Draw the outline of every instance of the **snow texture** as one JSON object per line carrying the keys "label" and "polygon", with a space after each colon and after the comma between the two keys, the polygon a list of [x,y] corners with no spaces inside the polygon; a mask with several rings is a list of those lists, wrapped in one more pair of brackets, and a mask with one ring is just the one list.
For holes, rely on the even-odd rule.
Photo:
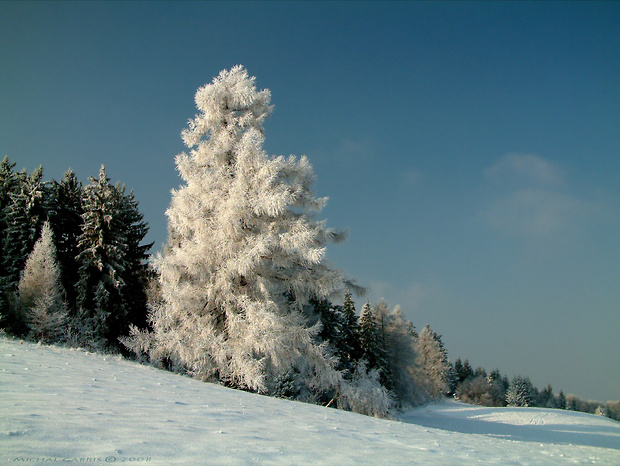
{"label": "snow texture", "polygon": [[225,388],[114,357],[63,348],[36,345],[0,336],[0,462],[56,462],[101,464],[128,462],[143,464],[383,464],[562,464],[579,463],[620,464],[620,423],[598,416],[566,411],[531,408],[482,408],[451,401],[427,405],[402,414],[399,420],[388,421],[323,407],[277,399]]}

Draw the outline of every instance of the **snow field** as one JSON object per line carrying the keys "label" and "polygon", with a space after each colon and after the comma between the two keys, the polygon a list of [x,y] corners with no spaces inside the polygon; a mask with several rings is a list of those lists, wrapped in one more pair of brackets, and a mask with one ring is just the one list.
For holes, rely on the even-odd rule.
{"label": "snow field", "polygon": [[56,347],[41,346],[0,337],[0,462],[130,463],[143,464],[428,464],[620,464],[620,423],[602,417],[573,412],[528,408],[481,408],[450,401],[421,407],[400,415],[400,421],[388,421],[323,407],[256,395],[202,382],[113,357]]}

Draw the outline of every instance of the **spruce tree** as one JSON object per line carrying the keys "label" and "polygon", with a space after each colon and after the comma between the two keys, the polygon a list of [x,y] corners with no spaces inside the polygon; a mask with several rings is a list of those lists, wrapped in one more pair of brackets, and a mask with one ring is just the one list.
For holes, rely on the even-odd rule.
{"label": "spruce tree", "polygon": [[379,349],[377,323],[374,317],[374,312],[369,301],[367,301],[362,308],[362,309],[359,321],[360,333],[360,343],[362,351],[362,356],[367,362],[370,369],[376,368],[381,358],[379,354]]}
{"label": "spruce tree", "polygon": [[47,187],[43,180],[43,170],[40,166],[31,175],[25,176],[19,186],[19,190],[9,194],[10,201],[5,210],[5,223],[6,227],[3,246],[3,258],[6,286],[15,287],[19,281],[19,277],[27,258],[40,234],[42,226],[47,217]]}
{"label": "spruce tree", "polygon": [[8,263],[7,252],[7,242],[8,214],[9,206],[13,201],[13,197],[21,191],[21,187],[25,180],[26,176],[24,172],[16,173],[13,170],[16,164],[11,162],[6,155],[0,163],[0,251],[2,251],[2,257],[0,257],[0,281],[9,275],[7,268]]}
{"label": "spruce tree", "polygon": [[78,244],[79,281],[77,285],[76,302],[78,310],[73,321],[75,330],[81,335],[82,344],[113,351],[122,350],[119,339],[128,336],[131,325],[145,325],[147,312],[146,305],[147,265],[146,261],[151,244],[141,244],[148,230],[133,192],[126,194],[124,185],[112,185],[102,165],[98,178],[90,177],[90,184],[83,189],[82,202],[82,224]]}
{"label": "spruce tree", "polygon": [[82,232],[83,215],[82,202],[82,184],[72,170],[68,170],[60,182],[54,181],[51,188],[51,198],[49,214],[49,221],[54,233],[54,241],[57,253],[57,258],[61,273],[62,283],[65,284],[66,302],[69,310],[74,316],[77,306],[77,284],[79,280],[79,265],[77,258],[79,251],[78,246],[79,238]]}
{"label": "spruce tree", "polygon": [[12,197],[20,192],[22,184],[26,176],[25,172],[15,173],[13,170],[16,164],[11,162],[6,155],[0,163],[0,267],[0,325],[3,327],[11,327],[11,310],[9,306],[11,295],[13,291],[13,282],[10,277],[9,270],[10,261],[7,244],[8,215],[9,207],[12,202]]}
{"label": "spruce tree", "polygon": [[328,390],[338,383],[339,377],[323,346],[315,342],[317,329],[309,326],[304,310],[310,298],[326,299],[342,291],[344,283],[342,272],[332,269],[323,259],[327,243],[344,239],[344,235],[328,228],[314,218],[327,201],[315,197],[311,189],[314,179],[313,170],[306,157],[270,157],[263,150],[263,123],[271,112],[269,90],[256,91],[255,81],[241,65],[224,71],[209,84],[197,90],[195,101],[199,112],[182,134],[190,152],[177,155],[176,163],[184,184],[174,192],[167,214],[169,221],[169,243],[158,261],[163,301],[150,316],[154,333],[136,335],[130,347],[146,349],[155,360],[166,360],[202,379],[216,379],[232,386],[271,393],[281,375],[293,370],[306,387],[314,391]]}
{"label": "spruce tree", "polygon": [[527,407],[532,406],[535,398],[535,390],[528,377],[514,376],[506,393],[506,401],[508,406],[513,407]]}
{"label": "spruce tree", "polygon": [[122,323],[119,333],[123,335],[128,335],[129,325],[144,327],[147,323],[147,288],[149,284],[150,273],[148,265],[149,253],[153,243],[141,244],[148,232],[148,225],[144,220],[144,216],[139,210],[138,203],[132,190],[129,194],[125,194],[125,187],[117,187],[118,203],[117,213],[119,226],[123,232],[125,248],[123,269],[121,275],[124,286],[121,293],[121,300],[126,316],[126,322]]}
{"label": "spruce tree", "polygon": [[362,356],[362,351],[360,341],[360,328],[354,302],[350,290],[346,290],[342,308],[342,335],[343,357],[346,361],[347,366],[352,367],[359,361]]}
{"label": "spruce tree", "polygon": [[4,181],[3,195],[5,206],[2,213],[2,255],[0,259],[2,274],[0,283],[1,305],[0,311],[3,315],[3,326],[12,333],[21,335],[28,330],[22,314],[20,314],[16,296],[18,282],[27,258],[40,234],[41,229],[46,217],[47,188],[42,179],[43,173],[42,167],[37,168],[30,176],[23,172],[16,175],[11,174],[13,165],[5,158],[2,169]]}
{"label": "spruce tree", "polygon": [[89,178],[91,183],[84,188],[82,202],[83,212],[82,217],[83,223],[78,245],[79,279],[77,287],[77,303],[79,311],[74,322],[76,329],[82,336],[83,343],[98,348],[115,351],[120,349],[119,337],[128,335],[131,320],[126,298],[128,293],[126,279],[131,273],[131,263],[127,260],[133,255],[130,242],[131,230],[127,209],[128,203],[123,200],[124,188],[119,185],[113,187],[102,165],[98,178]]}

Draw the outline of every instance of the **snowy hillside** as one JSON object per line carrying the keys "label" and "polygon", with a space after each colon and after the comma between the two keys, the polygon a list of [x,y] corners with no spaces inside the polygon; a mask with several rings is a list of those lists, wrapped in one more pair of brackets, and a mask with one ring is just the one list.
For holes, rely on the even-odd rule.
{"label": "snowy hillside", "polygon": [[0,337],[0,462],[88,462],[95,464],[130,462],[145,464],[249,464],[257,463],[316,464],[454,464],[487,463],[548,464],[589,463],[620,464],[620,423],[601,417],[566,411],[519,408],[478,408],[455,402],[428,405],[403,414],[400,422],[382,420],[322,407],[264,397],[205,383],[119,359],[80,351],[34,345]]}

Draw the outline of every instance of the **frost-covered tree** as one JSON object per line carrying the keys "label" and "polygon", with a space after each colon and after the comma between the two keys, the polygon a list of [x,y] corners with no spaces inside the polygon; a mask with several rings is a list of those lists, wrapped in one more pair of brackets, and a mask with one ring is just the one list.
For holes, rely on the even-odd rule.
{"label": "frost-covered tree", "polygon": [[66,317],[66,309],[63,297],[63,290],[61,282],[60,270],[56,260],[56,251],[53,240],[52,231],[48,222],[43,225],[40,239],[35,244],[33,250],[28,257],[18,286],[20,307],[25,316],[33,338],[48,343],[57,342],[63,333]]}
{"label": "frost-covered tree", "polygon": [[126,195],[124,186],[111,184],[102,165],[98,178],[90,177],[91,183],[84,188],[82,202],[82,230],[78,242],[79,281],[77,285],[77,303],[79,311],[73,320],[74,330],[81,335],[81,344],[114,351],[120,349],[119,337],[128,336],[130,325],[140,325],[146,321],[146,296],[144,290],[146,282],[143,278],[146,272],[146,253],[150,245],[141,247],[140,243],[147,231],[133,194]]}
{"label": "frost-covered tree", "polygon": [[416,348],[416,333],[412,323],[405,319],[401,306],[396,306],[391,311],[385,302],[380,306],[381,301],[376,307],[381,322],[379,326],[383,335],[383,340],[385,363],[385,374],[389,377],[389,381],[386,385],[392,392],[394,397],[401,406],[410,406],[419,404],[425,401],[426,395],[424,388],[416,380],[414,376],[417,357]]}
{"label": "frost-covered tree", "polygon": [[362,351],[362,358],[367,361],[368,369],[376,369],[380,375],[385,367],[385,352],[380,343],[380,336],[374,309],[371,307],[371,303],[367,301],[362,308],[359,321],[360,333],[360,343]]}
{"label": "frost-covered tree", "polygon": [[474,377],[470,377],[460,384],[458,386],[455,393],[458,399],[463,402],[483,406],[494,406],[490,391],[490,385],[488,379],[482,376],[476,376]]}
{"label": "frost-covered tree", "polygon": [[40,166],[31,175],[20,177],[19,189],[10,194],[10,201],[5,210],[4,220],[6,227],[3,245],[3,261],[7,286],[16,286],[27,258],[40,234],[42,226],[47,217],[47,185],[43,181],[43,170]]}
{"label": "frost-covered tree", "polygon": [[40,234],[41,229],[46,217],[46,201],[47,185],[42,181],[43,171],[41,166],[30,175],[23,171],[18,174],[10,174],[13,165],[5,158],[2,169],[5,188],[2,213],[2,253],[0,257],[0,291],[2,298],[0,305],[5,309],[6,318],[3,324],[10,332],[20,335],[28,331],[27,326],[20,312],[16,298],[17,286],[27,258]]}
{"label": "frost-covered tree", "polygon": [[415,346],[417,336],[413,325],[405,319],[401,308],[397,305],[392,311],[384,300],[380,300],[373,309],[368,301],[363,307],[360,318],[360,340],[363,361],[367,362],[369,369],[377,371],[380,377],[381,384],[390,392],[395,403],[401,406],[414,405],[418,404],[426,399],[425,385],[421,385],[415,378],[415,369],[417,357]]}
{"label": "frost-covered tree", "polygon": [[523,377],[516,375],[511,381],[506,394],[506,402],[509,407],[527,407],[532,406],[536,394],[536,390],[531,383],[528,377]]}
{"label": "frost-covered tree", "polygon": [[324,260],[326,244],[344,239],[344,235],[326,227],[324,222],[315,220],[315,215],[325,205],[326,199],[315,197],[312,188],[315,176],[307,157],[269,157],[263,149],[263,123],[272,111],[269,90],[256,90],[255,81],[241,65],[221,72],[212,82],[198,89],[195,100],[199,112],[181,134],[190,152],[177,155],[176,164],[184,184],[173,192],[171,204],[166,213],[169,220],[169,242],[157,264],[161,279],[162,304],[154,308],[150,317],[152,334],[134,332],[133,348],[147,350],[152,357],[188,371],[201,379],[216,379],[233,386],[271,393],[282,374],[291,373],[314,391],[328,390],[338,384],[339,376],[323,346],[316,342],[317,327],[310,327],[304,311],[310,298],[322,300],[342,291],[345,284],[341,272],[330,267]]}
{"label": "frost-covered tree", "polygon": [[366,365],[366,361],[364,359],[356,365],[352,373],[350,382],[342,386],[338,400],[338,408],[353,411],[362,414],[378,417],[385,417],[392,406],[394,401],[390,394],[380,383],[379,379],[380,375],[376,369],[368,371]]}
{"label": "frost-covered tree", "polygon": [[10,161],[6,155],[0,163],[0,251],[2,251],[2,256],[0,259],[0,281],[8,277],[8,272],[7,268],[8,264],[7,250],[7,236],[9,207],[12,203],[14,198],[21,190],[21,188],[27,176],[25,172],[18,173],[14,172],[15,163]]}
{"label": "frost-covered tree", "polygon": [[13,283],[9,271],[9,261],[7,244],[8,214],[9,206],[12,202],[12,197],[18,193],[26,176],[24,172],[20,173],[14,173],[15,162],[11,163],[9,159],[6,155],[0,163],[0,273],[0,323],[2,327],[11,327],[14,322],[12,309],[10,309],[11,294],[13,293]]}
{"label": "frost-covered tree", "polygon": [[83,223],[78,245],[79,251],[78,257],[80,278],[77,287],[77,303],[79,311],[74,320],[74,328],[81,336],[81,343],[95,348],[104,348],[118,337],[118,322],[124,320],[120,314],[126,312],[121,306],[121,289],[124,285],[122,278],[125,244],[117,214],[117,194],[102,165],[98,178],[90,177],[90,184],[84,188],[82,200],[83,212],[82,217]]}
{"label": "frost-covered tree", "polygon": [[416,352],[417,356],[416,365],[417,380],[420,385],[425,385],[430,396],[437,397],[445,395],[448,390],[448,381],[450,370],[450,365],[447,357],[447,353],[441,340],[441,336],[432,330],[428,324],[420,333],[416,343]]}

